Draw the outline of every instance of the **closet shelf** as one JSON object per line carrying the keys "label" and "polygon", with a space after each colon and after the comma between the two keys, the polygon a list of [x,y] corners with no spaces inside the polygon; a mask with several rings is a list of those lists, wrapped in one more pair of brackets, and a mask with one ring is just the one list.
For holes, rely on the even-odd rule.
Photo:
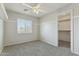
{"label": "closet shelf", "polygon": [[57,22],[60,22],[71,21],[68,19],[64,19],[66,20],[60,20]]}

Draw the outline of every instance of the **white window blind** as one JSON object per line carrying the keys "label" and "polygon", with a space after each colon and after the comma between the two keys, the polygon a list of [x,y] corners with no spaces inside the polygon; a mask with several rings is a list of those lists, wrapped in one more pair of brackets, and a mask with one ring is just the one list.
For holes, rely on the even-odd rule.
{"label": "white window blind", "polygon": [[32,33],[32,20],[19,19],[17,21],[17,32],[20,33]]}

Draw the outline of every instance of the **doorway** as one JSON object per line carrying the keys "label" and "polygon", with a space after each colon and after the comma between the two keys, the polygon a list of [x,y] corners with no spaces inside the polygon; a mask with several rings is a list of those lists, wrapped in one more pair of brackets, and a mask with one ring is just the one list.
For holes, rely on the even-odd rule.
{"label": "doorway", "polygon": [[3,21],[4,20],[0,19],[0,54],[2,52],[3,46]]}
{"label": "doorway", "polygon": [[59,47],[70,48],[71,46],[70,47],[71,43],[71,33],[70,35],[71,31],[70,28],[71,30],[71,14],[69,13],[67,13],[63,15],[59,15],[58,20],[58,45]]}

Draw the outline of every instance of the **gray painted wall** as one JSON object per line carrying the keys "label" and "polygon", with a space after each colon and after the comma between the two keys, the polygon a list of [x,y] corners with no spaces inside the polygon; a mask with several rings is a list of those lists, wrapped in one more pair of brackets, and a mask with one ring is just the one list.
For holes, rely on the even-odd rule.
{"label": "gray painted wall", "polygon": [[[5,46],[10,45],[21,43],[26,42],[37,40],[38,40],[38,31],[39,33],[38,28],[38,19],[33,17],[27,16],[23,14],[15,13],[17,12],[7,11],[9,18],[6,22],[5,20],[5,41],[4,42]],[[17,22],[15,21],[19,18],[22,18],[28,20],[26,19],[31,20],[32,20],[33,24],[32,27],[33,25],[33,32],[31,33],[18,34],[17,31]]]}

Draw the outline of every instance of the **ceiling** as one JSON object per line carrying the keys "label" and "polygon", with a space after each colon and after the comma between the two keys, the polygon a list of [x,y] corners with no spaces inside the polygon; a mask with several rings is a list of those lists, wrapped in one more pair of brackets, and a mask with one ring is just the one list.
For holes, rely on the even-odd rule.
{"label": "ceiling", "polygon": [[[23,3],[5,3],[4,5],[7,10],[10,10],[21,13],[31,16],[37,17],[41,17],[49,13],[53,12],[59,8],[63,7],[67,5],[67,3],[39,3],[40,5],[40,9],[44,10],[46,12],[40,12],[39,14],[35,14],[35,13],[31,11],[31,9],[23,5],[21,4]],[[32,6],[33,6],[37,3],[26,3]],[[26,11],[23,10],[26,9]]]}

